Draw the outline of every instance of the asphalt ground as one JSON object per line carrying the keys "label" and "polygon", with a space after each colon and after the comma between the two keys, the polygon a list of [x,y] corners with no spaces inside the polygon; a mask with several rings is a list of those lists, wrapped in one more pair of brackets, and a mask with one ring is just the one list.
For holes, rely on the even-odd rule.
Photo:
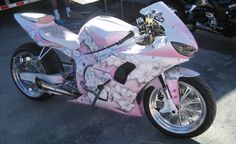
{"label": "asphalt ground", "polygon": [[[66,102],[71,98],[64,96],[54,96],[50,100],[43,102],[37,102],[24,97],[14,85],[10,75],[10,62],[11,56],[17,47],[26,42],[32,41],[16,22],[13,18],[12,14],[17,12],[28,11],[33,11],[50,13],[51,9],[49,4],[39,3],[0,13],[0,144],[94,144],[186,144],[196,144],[200,143],[209,144],[234,144],[236,141],[236,109],[235,105],[236,99],[236,38],[226,38],[197,30],[194,34],[199,45],[199,52],[187,63],[183,65],[194,70],[198,71],[210,86],[214,92],[217,104],[217,111],[216,118],[210,129],[200,136],[189,139],[178,139],[165,135],[153,127],[146,117],[132,117],[126,116],[101,109],[95,109],[82,105],[75,104]],[[83,20],[66,20],[65,25],[74,32],[78,32],[83,23],[93,16],[102,14],[101,5],[91,5],[79,6],[75,5],[73,10],[90,10],[94,12]]]}

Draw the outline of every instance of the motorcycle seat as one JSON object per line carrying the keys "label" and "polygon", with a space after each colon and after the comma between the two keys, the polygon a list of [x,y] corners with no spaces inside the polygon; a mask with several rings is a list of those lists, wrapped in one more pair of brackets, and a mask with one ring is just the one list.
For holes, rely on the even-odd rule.
{"label": "motorcycle seat", "polygon": [[41,28],[39,31],[41,37],[49,41],[60,45],[64,47],[68,48],[72,50],[75,50],[79,48],[80,46],[79,40],[77,35],[69,30],[61,26],[57,25],[52,25],[50,26]]}
{"label": "motorcycle seat", "polygon": [[35,23],[46,24],[50,23],[54,21],[54,16],[50,15],[43,14],[41,13],[21,13],[20,16],[25,19]]}

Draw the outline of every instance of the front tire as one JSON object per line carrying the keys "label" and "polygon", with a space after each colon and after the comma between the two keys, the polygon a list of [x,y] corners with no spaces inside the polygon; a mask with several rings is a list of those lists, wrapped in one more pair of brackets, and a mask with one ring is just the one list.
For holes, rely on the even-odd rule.
{"label": "front tire", "polygon": [[11,74],[14,82],[18,89],[27,97],[34,100],[40,101],[50,99],[51,95],[42,91],[37,87],[35,83],[30,82],[22,80],[20,77],[20,73],[23,72],[29,72],[47,74],[54,74],[59,73],[64,70],[63,69],[62,65],[59,58],[56,53],[52,50],[49,52],[40,60],[37,59],[41,51],[41,47],[33,43],[26,43],[17,48],[14,53],[11,60]]}
{"label": "front tire", "polygon": [[178,115],[173,115],[170,113],[161,113],[161,110],[158,111],[155,107],[153,101],[157,96],[154,88],[150,90],[146,94],[144,98],[144,106],[145,112],[148,118],[154,126],[163,132],[169,135],[182,138],[187,138],[196,136],[201,134],[207,130],[210,127],[214,120],[216,112],[216,105],[214,100],[213,95],[208,85],[203,80],[198,77],[192,78],[179,78],[180,94],[180,101],[177,107],[178,109]]}

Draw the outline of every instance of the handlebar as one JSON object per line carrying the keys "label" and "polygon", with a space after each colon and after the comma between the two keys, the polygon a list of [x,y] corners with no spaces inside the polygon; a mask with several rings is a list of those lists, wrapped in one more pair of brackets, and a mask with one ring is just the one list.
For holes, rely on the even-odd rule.
{"label": "handlebar", "polygon": [[105,49],[109,48],[116,45],[120,45],[121,44],[135,35],[136,34],[132,31],[129,31],[129,34],[128,34],[119,41],[111,45],[104,48]]}

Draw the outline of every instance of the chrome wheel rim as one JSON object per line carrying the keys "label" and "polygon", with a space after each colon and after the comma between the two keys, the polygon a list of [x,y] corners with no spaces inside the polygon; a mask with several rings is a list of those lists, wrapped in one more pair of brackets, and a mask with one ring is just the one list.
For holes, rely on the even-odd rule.
{"label": "chrome wheel rim", "polygon": [[29,97],[36,98],[41,96],[43,92],[37,87],[35,83],[27,81],[22,80],[20,76],[20,73],[24,72],[39,73],[46,73],[46,72],[42,64],[37,58],[37,57],[32,54],[32,53],[24,51],[25,52],[20,52],[15,55],[12,59],[12,67],[11,71],[12,73],[13,79],[20,90]]}
{"label": "chrome wheel rim", "polygon": [[161,127],[166,130],[173,133],[181,134],[185,134],[193,132],[201,126],[205,119],[207,111],[205,102],[202,95],[192,86],[184,82],[179,82],[180,92],[180,101],[177,106],[176,106],[178,110],[177,114],[173,114],[172,112],[162,113],[156,109],[156,103],[157,97],[156,90],[153,91],[150,97],[149,102],[149,108],[151,115],[156,123]]}

